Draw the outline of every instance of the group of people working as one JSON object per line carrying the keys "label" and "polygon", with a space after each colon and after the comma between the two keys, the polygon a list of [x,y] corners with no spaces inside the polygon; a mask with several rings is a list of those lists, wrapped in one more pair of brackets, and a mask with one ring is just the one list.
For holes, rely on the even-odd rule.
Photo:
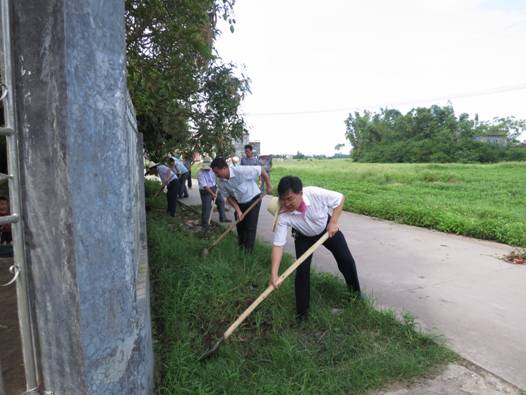
{"label": "group of people working", "polygon": [[[301,180],[295,176],[285,176],[278,183],[278,197],[273,198],[268,210],[275,216],[275,228],[271,258],[271,266],[269,284],[276,288],[280,286],[279,270],[287,238],[288,228],[292,229],[297,259],[301,256],[327,232],[329,237],[323,244],[333,255],[351,293],[358,297],[362,297],[355,262],[343,234],[339,229],[338,222],[344,206],[344,197],[341,193],[317,187],[303,187]],[[204,162],[197,176],[202,204],[202,215],[201,222],[205,227],[208,223],[213,203],[218,207],[220,222],[231,222],[226,218],[224,198],[234,210],[239,246],[249,253],[253,250],[256,237],[259,214],[263,195],[259,182],[264,186],[267,194],[271,194],[272,188],[267,170],[251,156],[252,146],[245,146],[245,153],[249,152],[247,156],[241,160],[241,166],[230,165],[225,158],[217,157],[211,163]],[[308,315],[310,295],[310,274],[312,255],[297,268],[295,281],[296,312],[298,321],[304,321]],[[169,166],[157,165],[151,174],[159,174],[164,185],[168,187],[168,212],[175,214],[175,202],[171,203],[170,191],[173,174],[168,174]]]}

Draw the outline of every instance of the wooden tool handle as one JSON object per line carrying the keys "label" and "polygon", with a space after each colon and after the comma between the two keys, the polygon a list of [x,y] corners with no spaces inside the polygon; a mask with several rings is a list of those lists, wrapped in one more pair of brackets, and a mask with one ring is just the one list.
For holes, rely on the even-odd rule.
{"label": "wooden tool handle", "polygon": [[212,200],[210,213],[207,224],[210,225],[211,220],[213,213],[214,206],[216,202],[217,196],[216,194],[216,197]]}
{"label": "wooden tool handle", "polygon": [[261,202],[261,201],[265,195],[266,194],[262,194],[258,199],[251,204],[243,214],[243,218],[238,220],[231,225],[230,225],[220,237],[207,249],[210,250],[216,246],[229,232],[233,230],[235,226],[241,222],[245,217],[257,204]]}
{"label": "wooden tool handle", "polygon": [[[225,340],[234,332],[237,328],[252,312],[275,288],[272,286],[268,286],[263,293],[259,295],[257,299],[238,317],[225,332],[223,336]],[[327,232],[315,243],[299,258],[288,268],[285,271],[279,278],[281,283],[282,282],[317,249],[327,240],[329,236]]]}

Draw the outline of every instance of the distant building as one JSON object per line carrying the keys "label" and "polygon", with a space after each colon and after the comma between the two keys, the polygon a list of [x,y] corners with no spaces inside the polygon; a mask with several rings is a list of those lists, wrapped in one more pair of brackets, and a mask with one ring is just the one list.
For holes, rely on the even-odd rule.
{"label": "distant building", "polygon": [[233,142],[234,149],[235,151],[234,155],[235,155],[241,158],[245,155],[244,152],[244,147],[245,145],[250,144],[253,146],[253,150],[255,154],[255,155],[259,156],[261,153],[261,142],[259,141],[250,141],[250,137],[248,132],[245,132],[242,137],[242,138]]}
{"label": "distant building", "polygon": [[259,156],[261,153],[261,149],[260,151],[261,145],[260,141],[252,141],[248,143],[253,146],[253,150],[255,154],[255,155]]}
{"label": "distant building", "polygon": [[233,142],[234,149],[235,151],[235,155],[239,157],[240,159],[244,154],[244,146],[248,144],[249,144],[249,133],[245,132],[242,137],[242,138]]}
{"label": "distant building", "polygon": [[498,145],[506,145],[508,144],[508,140],[506,135],[477,135],[479,136],[474,136],[474,140],[480,142]]}

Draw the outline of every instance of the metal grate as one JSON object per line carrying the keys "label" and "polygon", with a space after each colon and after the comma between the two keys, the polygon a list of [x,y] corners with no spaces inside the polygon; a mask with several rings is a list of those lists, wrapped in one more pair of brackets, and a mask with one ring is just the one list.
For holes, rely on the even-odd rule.
{"label": "metal grate", "polygon": [[0,218],[0,224],[12,223],[14,263],[10,270],[14,278],[9,283],[16,283],[18,314],[21,334],[26,384],[26,393],[38,393],[38,379],[33,329],[32,324],[30,302],[28,298],[28,281],[23,244],[23,226],[21,206],[18,148],[18,138],[16,125],[13,78],[13,58],[11,48],[10,0],[0,0],[1,13],[1,45],[0,62],[2,81],[1,86],[2,90],[0,98],[4,108],[5,125],[0,130],[0,138],[6,138],[8,170],[8,174],[0,174],[0,182],[8,182],[10,201],[11,215]]}

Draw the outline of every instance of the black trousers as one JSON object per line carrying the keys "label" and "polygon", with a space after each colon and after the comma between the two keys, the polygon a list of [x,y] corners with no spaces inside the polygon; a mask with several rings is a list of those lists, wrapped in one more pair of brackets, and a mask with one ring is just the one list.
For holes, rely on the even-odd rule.
{"label": "black trousers", "polygon": [[[200,195],[202,204],[201,223],[204,228],[208,227],[208,221],[210,217],[210,214],[213,208],[212,205],[212,195],[205,190],[200,188]],[[220,221],[226,220],[225,207],[225,203],[223,198],[219,192],[217,194],[217,198],[215,203],[218,208],[219,213]],[[217,191],[217,187],[215,186],[210,188],[215,192]]]}
{"label": "black trousers", "polygon": [[[350,291],[360,295],[361,291],[354,259],[349,249],[342,231],[338,231],[333,237],[326,240],[323,244],[333,255],[336,260],[338,267],[344,278]],[[296,308],[298,315],[305,315],[309,309],[310,291],[310,269],[312,258],[312,254],[296,269],[295,284]],[[316,236],[306,236],[294,230],[295,240],[296,259],[298,258],[310,248],[325,232]]]}
{"label": "black trousers", "polygon": [[179,181],[177,178],[168,184],[167,189],[167,210],[169,215],[173,217],[175,216],[179,189]]}
{"label": "black trousers", "polygon": [[188,191],[186,185],[189,173],[188,172],[186,173],[181,174],[178,180],[179,182],[178,197],[180,198],[184,197],[188,197]]}
{"label": "black trousers", "polygon": [[[237,229],[238,239],[238,244],[248,252],[252,252],[255,243],[257,228],[259,213],[261,205],[260,201],[245,217],[241,222],[236,225]],[[250,201],[246,203],[238,203],[241,211],[245,212],[252,203],[258,199],[259,199],[260,195],[258,195]],[[237,212],[235,215],[237,221]]]}
{"label": "black trousers", "polygon": [[6,243],[7,244],[11,244],[12,242],[12,235],[11,231],[7,232],[0,232],[0,244]]}

